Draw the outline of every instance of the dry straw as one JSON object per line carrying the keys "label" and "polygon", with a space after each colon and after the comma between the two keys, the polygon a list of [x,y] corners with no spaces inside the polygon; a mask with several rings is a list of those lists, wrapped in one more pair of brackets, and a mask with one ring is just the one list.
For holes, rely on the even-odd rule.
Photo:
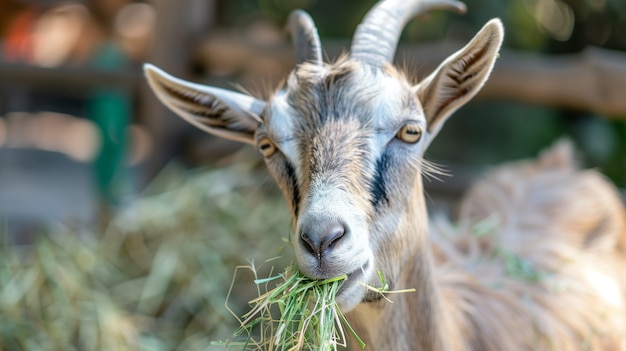
{"label": "dry straw", "polygon": [[[282,199],[260,192],[268,187],[258,186],[268,177],[251,166],[249,159],[243,159],[236,166],[190,172],[173,164],[165,171],[147,193],[103,230],[56,224],[45,225],[33,243],[16,245],[3,229],[3,219],[0,213],[0,335],[0,351],[76,350],[191,351],[224,350],[211,345],[211,341],[226,337],[238,326],[224,306],[234,267],[245,264],[247,258],[259,258],[274,254],[277,242],[289,231],[288,210]],[[243,313],[255,291],[240,289],[230,297],[233,308]],[[285,267],[290,261],[274,263]],[[256,242],[255,247],[245,243]]]}

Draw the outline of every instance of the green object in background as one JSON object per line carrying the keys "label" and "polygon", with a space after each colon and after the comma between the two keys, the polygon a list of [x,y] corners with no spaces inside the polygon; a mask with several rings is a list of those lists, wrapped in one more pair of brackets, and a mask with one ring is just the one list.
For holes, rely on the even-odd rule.
{"label": "green object in background", "polygon": [[617,119],[611,122],[612,127],[615,132],[617,142],[617,146],[613,150],[608,160],[604,165],[602,171],[620,187],[626,187],[626,118],[622,117],[623,120]]}
{"label": "green object in background", "polygon": [[[114,205],[120,202],[122,196],[129,188],[129,176],[126,164],[128,146],[127,127],[131,121],[132,107],[130,92],[115,88],[102,88],[95,91],[87,102],[87,117],[96,124],[100,133],[101,143],[101,149],[94,163],[98,190],[101,195],[101,199],[105,204]],[[94,55],[91,63],[94,68],[112,71],[126,67],[128,63],[127,57],[115,43],[105,43],[98,49]]]}

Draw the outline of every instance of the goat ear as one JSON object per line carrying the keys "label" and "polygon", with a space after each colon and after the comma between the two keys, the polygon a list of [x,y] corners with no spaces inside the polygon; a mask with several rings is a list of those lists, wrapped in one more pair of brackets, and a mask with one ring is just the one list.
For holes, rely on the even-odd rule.
{"label": "goat ear", "polygon": [[503,27],[500,19],[491,19],[481,30],[466,46],[449,57],[429,76],[420,83],[414,87],[416,94],[422,105],[427,119],[429,142],[434,138],[448,117],[469,100],[478,92],[486,81],[492,69],[503,39]]}
{"label": "goat ear", "polygon": [[246,95],[223,89],[196,84],[179,79],[170,75],[150,64],[144,64],[144,71],[151,88],[162,103],[188,122],[204,131],[224,138],[247,143],[254,144],[254,132],[262,121],[260,117],[265,107],[265,102]]}

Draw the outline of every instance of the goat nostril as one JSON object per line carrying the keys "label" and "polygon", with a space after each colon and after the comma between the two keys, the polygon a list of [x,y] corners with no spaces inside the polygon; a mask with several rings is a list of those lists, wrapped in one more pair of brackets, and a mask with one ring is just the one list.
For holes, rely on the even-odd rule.
{"label": "goat nostril", "polygon": [[304,246],[306,247],[308,251],[317,255],[318,253],[318,246],[315,241],[308,233],[304,232],[300,235],[300,239],[306,244]]}
{"label": "goat nostril", "polygon": [[303,243],[306,249],[317,256],[320,256],[330,249],[346,235],[346,229],[341,223],[334,223],[318,232],[312,230],[302,231],[300,235],[300,239]]}
{"label": "goat nostril", "polygon": [[327,250],[336,243],[343,237],[345,233],[345,229],[342,225],[337,223],[333,225],[329,228],[328,233],[322,241],[320,247],[322,253]]}

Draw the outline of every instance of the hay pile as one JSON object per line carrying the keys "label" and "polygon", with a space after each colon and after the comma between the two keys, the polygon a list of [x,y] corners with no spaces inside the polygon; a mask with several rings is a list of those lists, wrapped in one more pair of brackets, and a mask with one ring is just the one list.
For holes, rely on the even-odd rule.
{"label": "hay pile", "polygon": [[[188,173],[170,166],[149,192],[157,195],[145,196],[113,220],[103,232],[57,224],[42,232],[31,246],[17,246],[2,242],[0,250],[0,350],[198,350],[221,349],[210,345],[211,341],[227,338],[239,327],[237,320],[231,316],[224,305],[236,266],[278,255],[277,250],[289,233],[288,211],[280,197],[259,193],[268,177],[245,165],[250,163],[234,161],[238,166]],[[235,313],[243,315],[248,308],[247,302],[255,296],[251,277],[239,277],[235,283],[246,287],[235,287],[228,303]],[[271,262],[278,267],[285,267],[289,262]]]}

